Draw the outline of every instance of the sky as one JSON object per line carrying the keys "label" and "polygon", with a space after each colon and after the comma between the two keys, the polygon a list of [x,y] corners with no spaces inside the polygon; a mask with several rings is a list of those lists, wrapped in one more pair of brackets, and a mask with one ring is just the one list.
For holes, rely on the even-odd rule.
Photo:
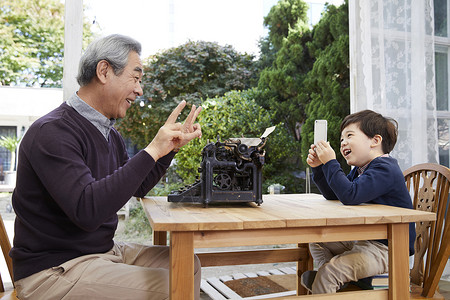
{"label": "sky", "polygon": [[[267,34],[267,30],[263,27],[263,19],[278,0],[125,0],[83,0],[86,9],[84,14],[91,22],[95,22],[99,26],[101,35],[116,33],[131,36],[142,43],[142,57],[146,57],[169,48],[178,46],[190,40],[194,41],[201,40],[216,42],[223,46],[231,45],[238,51],[258,55],[258,40]],[[308,16],[317,22],[320,17],[322,6],[325,1],[319,0],[308,0],[311,7]],[[344,0],[328,0],[327,2],[339,5]]]}

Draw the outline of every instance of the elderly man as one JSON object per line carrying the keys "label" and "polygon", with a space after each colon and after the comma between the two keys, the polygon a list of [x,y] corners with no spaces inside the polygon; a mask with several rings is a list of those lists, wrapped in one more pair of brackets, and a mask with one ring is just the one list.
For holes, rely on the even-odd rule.
{"label": "elderly man", "polygon": [[[60,106],[35,122],[27,132],[21,143],[17,173],[17,185],[12,197],[16,215],[14,245],[10,254],[13,260],[15,283],[19,299],[168,299],[168,248],[164,246],[146,246],[135,244],[114,242],[113,238],[118,222],[117,212],[133,195],[141,197],[154,187],[165,172],[178,149],[197,137],[201,137],[200,125],[194,123],[201,109],[193,107],[184,123],[175,123],[186,102],[181,102],[147,147],[130,159],[127,154],[123,139],[113,126],[116,119],[124,117],[127,110],[143,92],[141,86],[143,67],[140,58],[141,44],[129,37],[118,35],[111,35],[95,41],[87,48],[81,59],[77,79],[80,86],[79,90]],[[200,262],[195,258],[195,275],[196,297],[199,298],[200,274]]]}

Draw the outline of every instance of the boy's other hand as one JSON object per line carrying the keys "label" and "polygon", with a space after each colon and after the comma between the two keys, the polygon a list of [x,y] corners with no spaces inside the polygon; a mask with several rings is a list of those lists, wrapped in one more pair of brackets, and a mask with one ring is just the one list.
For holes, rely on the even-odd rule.
{"label": "boy's other hand", "polygon": [[306,161],[308,164],[310,166],[314,168],[320,166],[322,163],[319,159],[315,151],[315,149],[316,145],[312,144],[310,149],[309,150],[308,156]]}
{"label": "boy's other hand", "polygon": [[315,151],[319,160],[320,160],[322,164],[326,164],[329,160],[336,159],[336,155],[335,152],[328,142],[326,142],[322,140],[318,142],[315,148]]}

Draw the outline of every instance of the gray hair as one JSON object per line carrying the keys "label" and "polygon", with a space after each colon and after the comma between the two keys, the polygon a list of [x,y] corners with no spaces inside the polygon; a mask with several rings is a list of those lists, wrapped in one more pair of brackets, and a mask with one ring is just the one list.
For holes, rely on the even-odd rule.
{"label": "gray hair", "polygon": [[77,77],[77,81],[80,86],[84,86],[90,83],[92,79],[96,76],[96,70],[98,62],[105,59],[112,67],[115,75],[121,75],[128,62],[128,57],[130,52],[133,51],[140,55],[141,53],[141,45],[138,41],[126,36],[117,34],[113,34],[96,40],[89,45],[80,60],[78,73]]}

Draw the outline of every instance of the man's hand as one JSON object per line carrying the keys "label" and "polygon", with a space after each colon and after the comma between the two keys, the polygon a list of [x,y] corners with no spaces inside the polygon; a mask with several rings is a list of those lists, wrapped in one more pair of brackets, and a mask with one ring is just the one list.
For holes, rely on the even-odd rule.
{"label": "man's hand", "polygon": [[336,155],[335,152],[328,142],[326,142],[322,140],[322,141],[317,142],[315,149],[317,156],[322,163],[322,164],[326,164],[329,160],[336,159]]}
{"label": "man's hand", "polygon": [[[194,122],[203,108],[200,105],[197,109],[195,105],[192,105],[191,111],[182,126],[182,133],[187,134],[189,135],[182,136],[185,138],[178,141],[178,145],[175,145],[175,148],[180,148],[186,144],[191,140],[196,137],[202,138],[201,137],[201,129],[200,124],[196,123],[194,125]],[[181,101],[184,102],[186,101]]]}
{"label": "man's hand", "polygon": [[202,108],[201,106],[197,108],[193,104],[191,111],[183,124],[179,123],[176,123],[176,119],[186,105],[186,103],[183,99],[170,115],[164,125],[159,130],[157,134],[150,144],[144,150],[151,155],[155,161],[174,150],[176,151],[183,146],[196,137],[200,138],[202,134],[200,125],[198,123],[194,123]]}

